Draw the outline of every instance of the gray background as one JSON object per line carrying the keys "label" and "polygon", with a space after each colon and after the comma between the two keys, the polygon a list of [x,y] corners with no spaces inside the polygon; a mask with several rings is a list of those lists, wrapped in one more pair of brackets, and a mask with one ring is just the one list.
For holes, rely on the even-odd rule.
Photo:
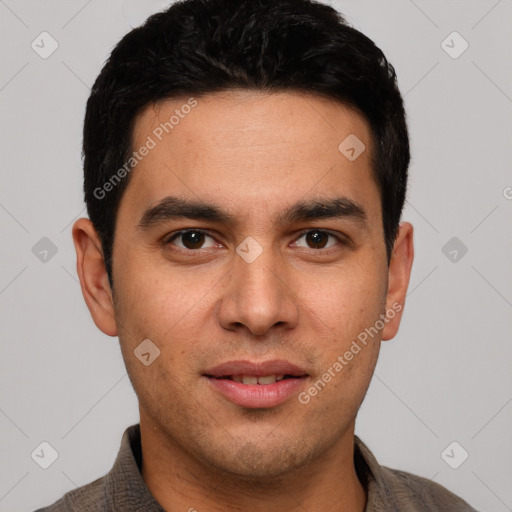
{"label": "gray background", "polygon": [[[419,474],[446,486],[481,511],[512,511],[512,264],[512,174],[511,169],[512,59],[512,0],[450,1],[417,0],[367,1],[330,2],[382,48],[396,69],[408,112],[413,156],[409,197],[403,218],[415,225],[416,256],[401,330],[395,340],[384,342],[375,375],[358,418],[356,433],[368,444],[382,464]],[[132,27],[168,3],[161,1],[46,1],[0,0],[1,77],[0,82],[1,155],[0,224],[2,231],[0,282],[0,512],[27,512],[54,501],[65,492],[100,477],[111,468],[125,427],[138,421],[137,401],[126,374],[117,339],[103,335],[93,324],[82,297],[75,269],[75,254],[70,232],[72,221],[85,214],[82,198],[81,131],[88,91],[113,46]],[[40,468],[30,455],[45,440],[58,452],[58,459],[47,469]],[[43,60],[30,46],[43,30],[49,32],[60,47]],[[463,40],[449,35],[456,30],[470,46],[457,59],[447,54],[461,51]],[[456,469],[449,467],[461,462],[464,449],[470,457]],[[48,245],[49,238],[58,252],[42,252]],[[455,440],[458,445],[443,452]]]}

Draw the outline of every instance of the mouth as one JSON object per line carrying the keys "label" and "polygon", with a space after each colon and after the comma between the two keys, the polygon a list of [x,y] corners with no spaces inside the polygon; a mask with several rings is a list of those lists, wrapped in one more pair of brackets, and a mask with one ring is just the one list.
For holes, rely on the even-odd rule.
{"label": "mouth", "polygon": [[264,375],[260,376],[252,375],[228,375],[224,376],[216,377],[212,375],[205,375],[209,378],[222,379],[232,380],[231,381],[247,385],[271,385],[286,379],[294,379],[306,377],[306,375],[296,375],[274,374],[269,375]]}
{"label": "mouth", "polygon": [[233,361],[224,363],[206,371],[203,376],[210,385],[210,389],[232,403],[245,408],[270,408],[282,404],[302,390],[309,377],[308,373],[298,366],[283,360],[274,360],[265,362]]}

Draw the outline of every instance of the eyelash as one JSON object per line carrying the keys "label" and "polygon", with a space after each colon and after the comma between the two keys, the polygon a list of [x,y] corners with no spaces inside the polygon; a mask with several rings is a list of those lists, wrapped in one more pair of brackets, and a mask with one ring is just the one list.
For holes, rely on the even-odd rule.
{"label": "eyelash", "polygon": [[[172,242],[179,237],[191,232],[201,233],[213,239],[215,238],[206,231],[202,229],[197,229],[191,228],[189,229],[179,231],[173,234],[164,241],[164,246],[173,245]],[[296,240],[297,240],[310,233],[320,233],[324,235],[328,235],[334,238],[342,245],[346,245],[347,242],[340,236],[328,230],[318,228],[306,230],[300,233]],[[199,253],[203,250],[208,250],[206,249],[185,249],[174,246],[172,250],[184,253]],[[321,252],[328,255],[333,250],[335,250],[337,246],[333,246],[326,249],[302,248],[317,253]]]}

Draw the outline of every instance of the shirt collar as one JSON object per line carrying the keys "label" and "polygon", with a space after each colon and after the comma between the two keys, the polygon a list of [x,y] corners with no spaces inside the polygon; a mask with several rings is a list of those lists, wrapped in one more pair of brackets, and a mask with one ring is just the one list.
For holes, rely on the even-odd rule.
{"label": "shirt collar", "polygon": [[140,424],[136,424],[127,428],[122,436],[121,445],[115,462],[111,470],[106,476],[106,493],[109,510],[117,511],[134,510],[148,512],[165,512],[164,510],[152,495],[141,475],[142,459]]}
{"label": "shirt collar", "polygon": [[380,465],[371,451],[358,436],[354,435],[354,462],[356,471],[366,490],[367,496],[367,504],[364,512],[376,512],[381,511],[393,512],[398,510],[397,505],[392,493],[393,483],[389,479],[389,473],[385,472],[384,467]]}

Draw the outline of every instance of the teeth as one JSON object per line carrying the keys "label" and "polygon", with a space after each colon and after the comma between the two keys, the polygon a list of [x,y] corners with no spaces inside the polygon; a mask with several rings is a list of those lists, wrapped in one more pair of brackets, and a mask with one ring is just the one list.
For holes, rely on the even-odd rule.
{"label": "teeth", "polygon": [[261,386],[262,385],[272,384],[276,382],[276,375],[270,375],[268,376],[263,376],[258,378],[258,382]]}
{"label": "teeth", "polygon": [[262,376],[259,377],[247,375],[234,375],[229,378],[234,381],[240,383],[251,385],[255,385],[257,384],[262,385],[266,385],[273,384],[284,379],[285,375],[280,373],[279,375],[273,374],[274,375]]}

